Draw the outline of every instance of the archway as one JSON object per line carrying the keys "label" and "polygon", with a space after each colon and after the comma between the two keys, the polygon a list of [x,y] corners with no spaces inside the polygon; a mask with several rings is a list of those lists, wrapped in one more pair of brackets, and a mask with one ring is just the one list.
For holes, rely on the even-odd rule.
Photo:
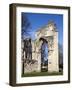
{"label": "archway", "polygon": [[41,69],[42,73],[44,70],[45,72],[48,71],[48,41],[44,38],[42,37],[38,40],[41,41],[42,41],[41,48]]}

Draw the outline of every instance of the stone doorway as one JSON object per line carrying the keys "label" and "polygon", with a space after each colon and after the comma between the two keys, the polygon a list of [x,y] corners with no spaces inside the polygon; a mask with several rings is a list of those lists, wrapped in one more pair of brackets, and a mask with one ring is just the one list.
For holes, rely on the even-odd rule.
{"label": "stone doorway", "polygon": [[44,38],[40,38],[39,41],[43,41],[42,42],[40,49],[41,47],[41,53],[40,51],[41,57],[41,72],[42,72],[46,71],[44,72],[48,71],[48,41]]}

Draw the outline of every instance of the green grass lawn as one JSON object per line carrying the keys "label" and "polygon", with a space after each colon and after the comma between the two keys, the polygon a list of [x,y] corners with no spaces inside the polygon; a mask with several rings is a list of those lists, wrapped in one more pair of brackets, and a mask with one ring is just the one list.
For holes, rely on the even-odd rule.
{"label": "green grass lawn", "polygon": [[63,75],[63,73],[61,72],[30,72],[32,73],[28,73],[22,74],[22,77],[27,77],[40,76],[50,76],[59,75]]}

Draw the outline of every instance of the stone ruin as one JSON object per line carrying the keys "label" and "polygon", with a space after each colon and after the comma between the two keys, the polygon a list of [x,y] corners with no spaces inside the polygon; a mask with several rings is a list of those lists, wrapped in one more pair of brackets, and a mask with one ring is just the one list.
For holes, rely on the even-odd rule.
{"label": "stone ruin", "polygon": [[[48,72],[59,72],[59,66],[58,51],[58,34],[56,26],[53,22],[49,22],[48,25],[45,26],[37,30],[36,34],[35,32],[36,40],[32,41],[32,60],[28,61],[30,60],[26,60],[24,63],[24,72],[26,73],[31,72],[35,72],[33,71],[37,72],[41,72],[41,51],[40,50],[42,42],[41,42],[38,40],[42,37],[45,38],[48,42],[48,47],[49,51],[48,58]],[[25,57],[24,58],[25,60]]]}

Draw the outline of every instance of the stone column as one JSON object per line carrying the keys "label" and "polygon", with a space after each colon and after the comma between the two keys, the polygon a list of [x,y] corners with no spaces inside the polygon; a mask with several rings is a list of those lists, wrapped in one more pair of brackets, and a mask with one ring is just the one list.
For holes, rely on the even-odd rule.
{"label": "stone column", "polygon": [[35,51],[34,53],[35,50],[35,46],[33,41],[32,43],[32,59],[35,60]]}
{"label": "stone column", "polygon": [[54,72],[52,71],[58,72],[59,70],[59,64],[58,51],[58,32],[54,32],[53,39],[53,50],[50,55],[49,57],[48,55],[48,71],[50,72]]}
{"label": "stone column", "polygon": [[[54,59],[53,55],[54,49],[54,44],[52,43],[53,44],[51,49],[50,45],[48,45],[48,51],[49,49],[48,56],[48,72],[52,72],[53,70],[53,64],[52,66],[53,62],[53,58]],[[53,43],[54,41],[54,35],[50,36],[53,37]]]}
{"label": "stone column", "polygon": [[41,44],[38,40],[39,45],[34,47],[36,48],[35,51],[35,57],[34,55],[35,59],[36,61],[37,59],[38,65],[37,71],[40,72],[41,70],[41,54],[40,50],[41,46]]}
{"label": "stone column", "polygon": [[58,50],[58,32],[54,32],[54,47],[53,56],[52,60],[53,58],[52,63],[52,67],[53,71],[54,71],[58,72],[59,70],[59,60],[58,55],[59,57]]}
{"label": "stone column", "polygon": [[38,70],[40,73],[41,69],[41,54],[39,52],[38,57]]}

